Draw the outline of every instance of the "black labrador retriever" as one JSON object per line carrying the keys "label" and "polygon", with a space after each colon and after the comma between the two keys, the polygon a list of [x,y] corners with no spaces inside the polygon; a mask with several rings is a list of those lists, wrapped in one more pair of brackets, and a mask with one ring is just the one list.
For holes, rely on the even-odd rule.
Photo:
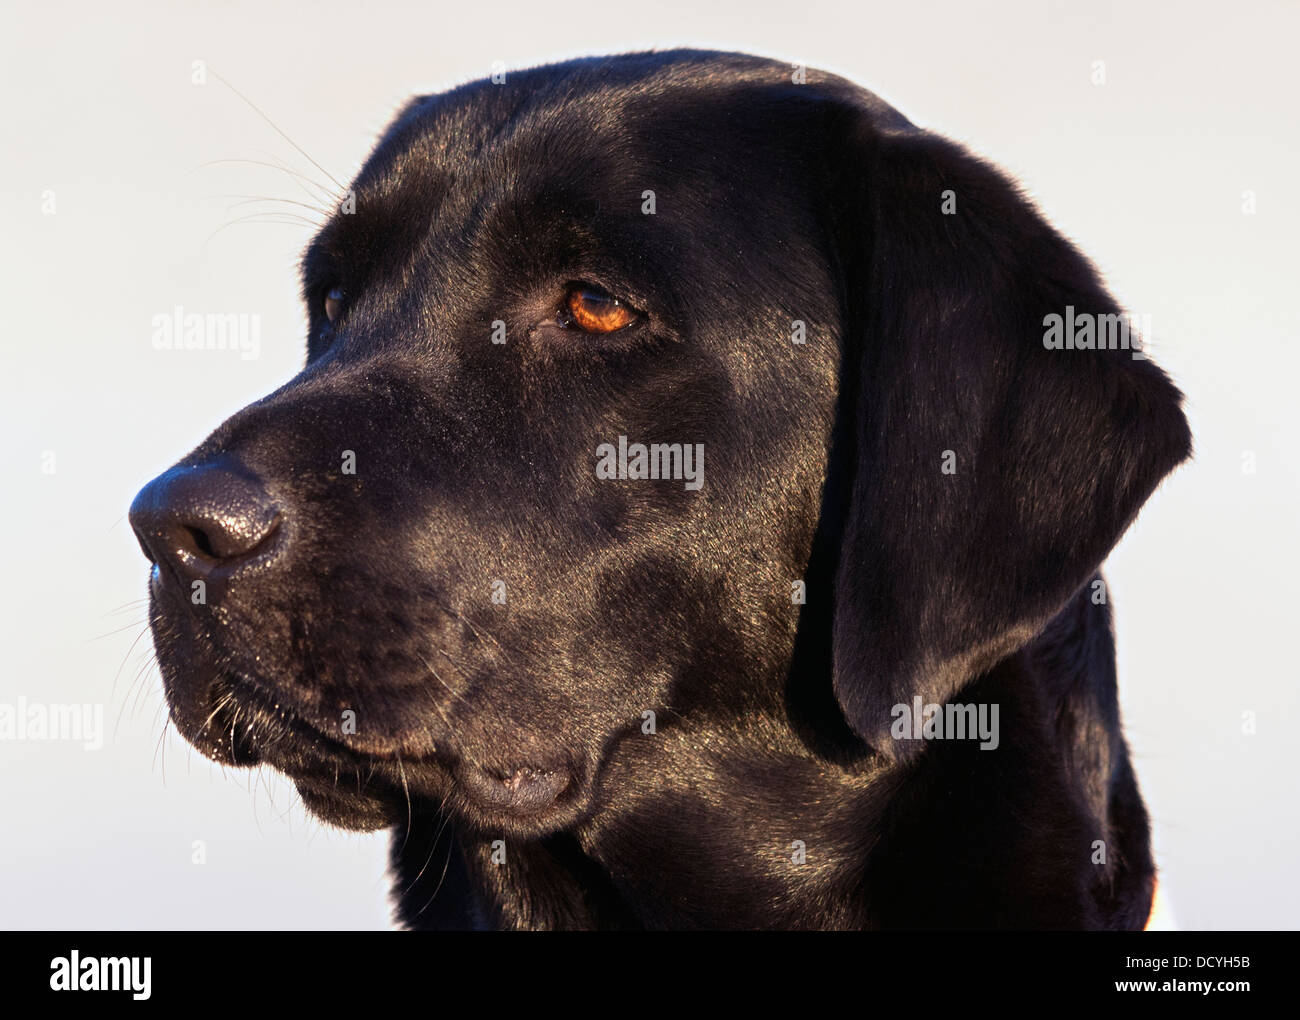
{"label": "black labrador retriever", "polygon": [[1119,721],[1109,599],[1097,569],[1155,487],[1191,450],[1179,392],[1146,355],[1088,261],[1041,218],[1004,175],[843,79],[741,54],[676,51],[570,61],[415,99],[401,111],[304,257],[303,293],[310,315],[306,368],[276,392],[239,412],[135,499],[130,520],[151,561],[152,627],[173,721],[185,737],[216,762],[281,769],[320,819],[357,830],[390,827],[397,917],[413,928],[1143,928],[1155,885],[1147,822]]}

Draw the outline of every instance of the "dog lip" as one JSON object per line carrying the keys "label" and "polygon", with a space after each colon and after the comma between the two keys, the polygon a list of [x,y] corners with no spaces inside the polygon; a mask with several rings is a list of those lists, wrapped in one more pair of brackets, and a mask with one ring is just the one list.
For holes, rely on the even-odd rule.
{"label": "dog lip", "polygon": [[228,726],[224,719],[214,726],[211,720],[192,736],[186,736],[190,743],[206,757],[219,764],[240,768],[252,767],[263,763],[262,756],[247,724],[241,725],[237,722]]}
{"label": "dog lip", "polygon": [[[260,685],[237,673],[222,671],[209,694],[210,699],[230,698],[228,702],[212,712],[192,742],[212,758],[226,765],[245,766],[265,763],[280,767],[281,752],[288,751],[292,757],[308,750],[325,757],[363,758],[366,754],[323,732],[292,707],[265,692]],[[268,739],[268,728],[279,731]],[[251,716],[240,720],[242,712],[251,712]]]}
{"label": "dog lip", "polygon": [[372,828],[376,809],[368,797],[340,799],[319,785],[319,767],[323,762],[344,760],[356,766],[394,762],[407,768],[422,762],[437,763],[458,782],[467,799],[480,809],[503,818],[523,819],[544,816],[578,789],[580,770],[561,756],[547,761],[479,763],[457,754],[437,753],[451,750],[441,741],[436,749],[392,746],[388,740],[370,738],[363,747],[326,733],[291,705],[270,695],[258,681],[242,673],[226,670],[221,672],[209,696],[231,699],[208,717],[206,725],[186,737],[206,756],[224,764],[240,766],[268,764],[306,786],[309,802],[319,804],[328,818],[343,818],[343,801],[358,805],[358,824]]}
{"label": "dog lip", "polygon": [[520,814],[538,814],[553,805],[569,787],[572,780],[572,772],[567,768],[547,769],[525,766],[506,771],[493,770],[464,761],[457,771],[458,777],[470,795],[487,806]]}
{"label": "dog lip", "polygon": [[207,688],[201,704],[181,706],[169,697],[172,721],[187,741],[208,758],[220,764],[241,767],[268,764],[293,777],[306,759],[316,762],[342,761],[354,765],[396,764],[399,768],[440,761],[444,743],[435,743],[430,732],[360,736],[331,733],[314,716],[286,696],[272,694],[268,684],[244,672],[227,668],[214,671],[209,682],[206,671],[192,685]]}

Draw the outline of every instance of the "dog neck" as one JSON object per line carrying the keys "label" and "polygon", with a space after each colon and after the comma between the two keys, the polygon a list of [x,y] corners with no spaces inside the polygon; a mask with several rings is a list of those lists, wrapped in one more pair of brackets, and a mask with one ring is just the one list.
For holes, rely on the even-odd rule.
{"label": "dog neck", "polygon": [[[431,810],[394,835],[393,866],[399,918],[410,927],[569,928],[838,928],[1143,927],[1150,914],[1154,882],[1146,820],[1118,723],[1109,614],[1088,601],[1086,587],[1030,646],[1005,660],[963,692],[966,702],[1000,706],[997,748],[969,740],[932,740],[906,762],[896,763],[846,739],[810,743],[807,734],[828,728],[804,725],[800,715],[825,708],[817,698],[774,698],[749,715],[726,714],[706,697],[660,730],[658,742],[628,739],[608,761],[608,786],[621,796],[573,831],[520,843],[455,829]],[[807,690],[809,678],[792,675],[791,686]]]}

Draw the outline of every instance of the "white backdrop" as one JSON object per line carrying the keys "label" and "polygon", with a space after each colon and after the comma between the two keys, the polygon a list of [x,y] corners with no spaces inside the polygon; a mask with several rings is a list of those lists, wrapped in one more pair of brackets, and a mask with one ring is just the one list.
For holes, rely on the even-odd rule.
{"label": "white backdrop", "polygon": [[[1126,722],[1178,922],[1185,928],[1294,928],[1300,901],[1296,747],[1297,422],[1297,186],[1300,7],[1289,3],[1015,3],[981,4],[700,2],[297,3],[30,3],[5,0],[0,45],[0,237],[0,384],[3,574],[0,590],[0,702],[102,703],[107,737],[99,751],[68,742],[0,740],[0,927],[385,927],[384,837],[335,834],[308,819],[285,781],[211,766],[170,731],[143,630],[146,569],[124,516],[133,493],[232,412],[295,373],[304,344],[294,264],[311,231],[303,222],[230,221],[277,205],[237,205],[245,195],[308,201],[292,177],[259,161],[322,177],[291,145],[220,83],[191,84],[195,59],[234,83],[337,179],[347,180],[402,99],[506,68],[580,55],[683,44],[752,51],[835,71],[870,87],[918,122],[965,142],[1018,175],[1054,222],[1098,261],[1121,300],[1154,323],[1154,355],[1187,392],[1198,456],[1158,492],[1110,562]],[[151,318],[178,305],[260,314],[261,356],[153,350]]]}

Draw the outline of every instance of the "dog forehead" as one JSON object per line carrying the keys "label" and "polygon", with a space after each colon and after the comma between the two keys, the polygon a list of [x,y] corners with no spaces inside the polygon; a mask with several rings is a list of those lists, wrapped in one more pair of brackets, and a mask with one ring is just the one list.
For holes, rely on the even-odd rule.
{"label": "dog forehead", "polygon": [[[767,119],[764,110],[770,104],[790,106],[797,96],[802,108],[828,95],[823,88],[791,85],[789,65],[763,58],[693,49],[574,60],[517,71],[509,70],[441,92],[413,97],[397,114],[379,140],[357,178],[357,188],[382,188],[416,170],[448,174],[457,179],[488,174],[527,176],[557,165],[598,162],[603,155],[621,156],[623,164],[652,168],[662,162],[692,162],[691,153],[722,151],[730,145],[755,141],[753,127]],[[839,79],[816,72],[823,85]]]}
{"label": "dog forehead", "polygon": [[[610,208],[616,191],[627,192],[627,186],[655,176],[656,161],[615,100],[597,101],[591,94],[539,78],[536,89],[498,89],[488,82],[413,100],[379,140],[350,188],[355,225],[371,221],[405,233],[421,222],[466,237],[501,209],[572,215],[582,207]],[[352,233],[347,222],[337,224],[343,233]],[[523,215],[519,224],[525,228],[530,217]]]}

